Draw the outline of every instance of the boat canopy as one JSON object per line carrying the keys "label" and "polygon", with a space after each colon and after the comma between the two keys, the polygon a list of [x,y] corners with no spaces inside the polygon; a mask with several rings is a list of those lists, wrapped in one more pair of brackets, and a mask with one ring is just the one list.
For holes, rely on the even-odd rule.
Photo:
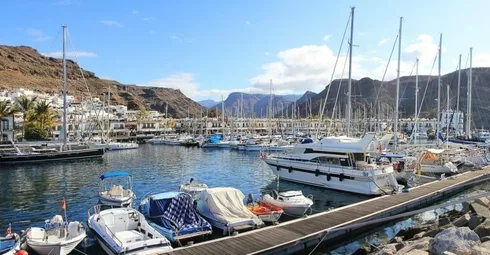
{"label": "boat canopy", "polygon": [[107,178],[120,177],[130,177],[131,175],[130,173],[123,171],[116,171],[112,172],[109,172],[105,173],[100,176],[100,179],[103,180]]}

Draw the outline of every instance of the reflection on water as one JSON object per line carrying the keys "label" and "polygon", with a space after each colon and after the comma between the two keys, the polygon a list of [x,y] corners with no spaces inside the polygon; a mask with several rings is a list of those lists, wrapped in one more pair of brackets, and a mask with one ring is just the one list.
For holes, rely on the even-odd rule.
{"label": "reflection on water", "polygon": [[[0,170],[0,193],[2,197],[0,201],[0,230],[5,228],[11,222],[15,232],[33,225],[41,226],[45,220],[56,214],[61,214],[60,202],[63,197],[67,198],[68,215],[69,219],[86,222],[88,209],[98,202],[97,193],[99,186],[99,176],[106,171],[121,170],[130,172],[133,176],[133,186],[137,196],[136,205],[146,193],[177,190],[180,184],[187,181],[192,177],[207,184],[211,187],[226,186],[238,188],[245,194],[253,193],[257,198],[260,193],[276,188],[276,179],[269,167],[259,158],[259,154],[216,149],[207,149],[164,146],[142,145],[138,150],[116,151],[108,152],[103,159],[48,163],[33,165],[2,166]],[[284,181],[280,181],[280,190],[302,190],[305,195],[312,194],[314,198],[313,212],[318,212],[368,199],[368,197],[307,186]]]}

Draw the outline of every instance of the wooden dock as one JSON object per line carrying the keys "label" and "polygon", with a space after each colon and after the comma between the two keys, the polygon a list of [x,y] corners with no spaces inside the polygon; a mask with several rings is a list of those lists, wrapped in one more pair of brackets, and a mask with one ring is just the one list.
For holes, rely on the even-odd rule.
{"label": "wooden dock", "polygon": [[483,181],[490,180],[490,166],[482,170],[465,173],[442,180],[429,183],[411,189],[406,193],[378,197],[358,203],[317,214],[304,218],[295,220],[249,232],[197,244],[187,247],[179,248],[164,254],[181,255],[248,254],[281,254],[302,253],[314,247],[323,238],[323,242],[327,244],[345,240],[357,234],[362,229],[349,229],[328,233],[328,230],[374,219],[378,219],[421,208],[444,199]]}

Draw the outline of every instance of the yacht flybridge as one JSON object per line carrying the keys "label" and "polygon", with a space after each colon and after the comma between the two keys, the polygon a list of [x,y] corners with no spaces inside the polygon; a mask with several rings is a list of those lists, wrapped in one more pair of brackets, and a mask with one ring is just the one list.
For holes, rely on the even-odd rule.
{"label": "yacht flybridge", "polygon": [[369,152],[376,150],[376,145],[374,141],[374,134],[366,134],[363,138],[359,139],[342,137],[330,137],[322,139],[319,143],[297,144],[291,152],[283,154],[275,154],[265,155],[263,159],[272,169],[274,173],[282,179],[295,182],[338,190],[369,195],[378,195],[400,190],[394,175],[393,168],[391,165],[383,166],[377,165]]}

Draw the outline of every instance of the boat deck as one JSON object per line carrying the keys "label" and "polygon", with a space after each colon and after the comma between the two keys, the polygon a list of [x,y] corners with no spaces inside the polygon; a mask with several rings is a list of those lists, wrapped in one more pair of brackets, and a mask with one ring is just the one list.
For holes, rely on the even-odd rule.
{"label": "boat deck", "polygon": [[[429,183],[413,188],[409,192],[373,198],[365,201],[292,221],[241,234],[231,237],[227,237],[173,250],[165,254],[181,255],[230,254],[270,254],[279,253],[283,254],[302,253],[316,245],[328,230],[355,223],[389,216],[416,209],[441,200],[455,194],[457,192],[469,188],[478,182],[490,179],[490,166],[482,170],[465,173],[442,180]],[[327,242],[346,238],[345,234],[355,229],[333,232],[327,235],[323,241]]]}

